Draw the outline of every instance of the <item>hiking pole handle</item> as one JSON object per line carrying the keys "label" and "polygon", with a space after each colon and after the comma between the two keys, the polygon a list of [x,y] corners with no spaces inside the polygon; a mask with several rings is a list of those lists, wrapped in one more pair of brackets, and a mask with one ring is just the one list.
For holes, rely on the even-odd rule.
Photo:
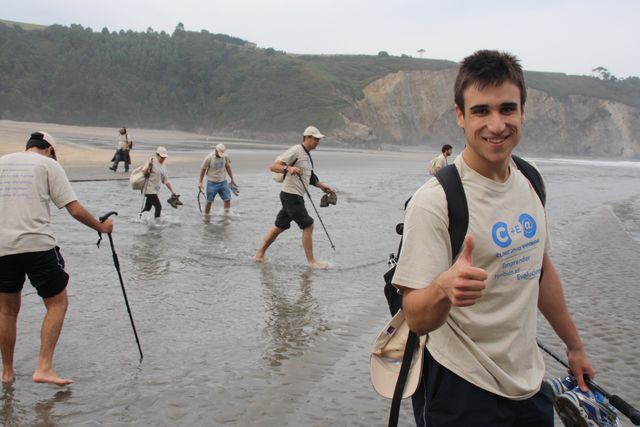
{"label": "hiking pole handle", "polygon": [[101,223],[107,220],[110,216],[115,215],[117,216],[119,214],[115,211],[111,211],[99,217],[99,222],[101,222]]}
{"label": "hiking pole handle", "polygon": [[[115,211],[111,211],[103,215],[98,218],[99,222],[102,223],[107,220],[110,216],[115,214],[117,217],[118,213]],[[97,248],[98,246],[98,249],[102,239],[102,233],[98,231],[99,239],[97,243]],[[109,233],[109,236],[111,240],[111,233]]]}

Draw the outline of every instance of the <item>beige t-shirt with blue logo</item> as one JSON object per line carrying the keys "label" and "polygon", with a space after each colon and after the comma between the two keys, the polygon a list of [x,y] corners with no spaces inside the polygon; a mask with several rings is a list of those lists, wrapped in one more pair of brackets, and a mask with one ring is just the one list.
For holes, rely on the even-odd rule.
{"label": "beige t-shirt with blue logo", "polygon": [[[537,347],[536,338],[537,305],[540,273],[543,256],[549,242],[545,210],[529,181],[511,160],[509,178],[503,183],[493,181],[477,173],[465,164],[461,155],[454,162],[460,173],[469,207],[469,232],[474,238],[473,266],[486,270],[488,277],[483,295],[472,307],[452,307],[444,325],[429,334],[427,347],[435,360],[459,376],[485,390],[512,399],[527,399],[538,391],[545,372],[544,362]],[[424,288],[438,275],[451,266],[451,246],[448,231],[448,214],[445,194],[437,179],[431,178],[415,193],[406,210],[402,250],[393,283],[407,288]]]}

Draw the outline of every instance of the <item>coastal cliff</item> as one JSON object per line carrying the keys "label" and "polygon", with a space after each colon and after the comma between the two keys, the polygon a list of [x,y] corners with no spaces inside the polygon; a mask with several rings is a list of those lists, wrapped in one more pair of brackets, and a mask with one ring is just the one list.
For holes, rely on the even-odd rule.
{"label": "coastal cliff", "polygon": [[[446,143],[460,146],[463,142],[462,132],[456,124],[453,103],[453,87],[456,71],[453,67],[445,70],[401,71],[387,75],[368,84],[363,91],[365,97],[354,102],[350,109],[343,113],[345,126],[335,131],[336,137],[356,144],[374,146],[381,143],[412,144],[425,144],[435,149]],[[522,150],[535,153],[636,158],[640,157],[640,109],[615,101],[582,95],[555,96],[536,88],[528,87]]]}

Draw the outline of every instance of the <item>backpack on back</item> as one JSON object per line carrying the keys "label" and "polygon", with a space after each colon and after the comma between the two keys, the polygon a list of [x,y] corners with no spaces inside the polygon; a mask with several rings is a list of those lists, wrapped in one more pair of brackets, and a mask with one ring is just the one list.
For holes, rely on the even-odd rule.
{"label": "backpack on back", "polygon": [[[468,207],[464,190],[460,176],[455,165],[451,164],[434,173],[445,193],[448,207],[449,226],[448,230],[452,249],[452,262],[461,250],[468,227],[469,219]],[[408,330],[408,335],[405,340],[406,344],[402,358],[397,360],[396,365],[401,362],[399,368],[394,370],[397,379],[394,388],[388,426],[397,426],[401,399],[413,395],[420,382],[416,385],[414,378],[417,371],[422,377],[422,353],[418,359],[413,354],[417,348],[422,351],[418,344],[423,345],[425,341],[420,339],[414,332],[394,324],[392,333]],[[394,319],[388,324],[398,323],[396,316],[402,316],[402,295],[398,293],[392,282],[402,245],[402,236],[396,254],[390,254],[388,264],[390,268],[383,276],[385,281],[384,292],[391,315]],[[512,158],[520,171],[528,180],[544,206],[546,201],[546,195],[542,178],[536,168],[526,161],[512,154]],[[403,223],[398,223],[395,230],[401,237],[403,233]],[[374,356],[372,352],[372,376],[374,376]],[[410,197],[405,203],[405,211],[411,199]],[[407,384],[413,389],[405,390]],[[377,381],[372,381],[375,389]],[[376,376],[381,371],[377,368]],[[387,326],[383,333],[389,330]],[[410,378],[409,385],[406,378]],[[386,397],[386,393],[379,393]]]}

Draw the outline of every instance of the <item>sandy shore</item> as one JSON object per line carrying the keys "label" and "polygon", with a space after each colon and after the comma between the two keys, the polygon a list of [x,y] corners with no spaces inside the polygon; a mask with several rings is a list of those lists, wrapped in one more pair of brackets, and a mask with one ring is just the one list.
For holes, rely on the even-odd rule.
{"label": "sandy shore", "polygon": [[[226,145],[233,162],[233,171],[237,174],[258,172],[263,170],[267,173],[269,167],[279,152],[287,148],[290,144],[278,144],[270,142],[216,137],[178,131],[141,129],[128,128],[129,133],[134,142],[134,148],[131,152],[133,168],[153,155],[154,148],[159,145],[166,146],[170,155],[166,163],[171,177],[198,176],[200,165],[206,153],[212,150],[215,144],[222,142]],[[55,137],[58,145],[57,156],[72,181],[126,179],[129,175],[124,173],[122,163],[116,173],[109,170],[110,160],[115,150],[117,135],[117,128],[75,126],[45,123],[21,122],[0,120],[0,156],[10,153],[23,150],[30,133],[40,130],[48,132]],[[380,151],[338,148],[321,145],[314,153],[314,157],[321,169],[326,168],[337,169],[357,167],[357,163],[363,161],[384,161],[391,158],[400,159],[404,158],[414,160],[422,157],[426,164],[437,152],[404,147],[395,151]]]}

